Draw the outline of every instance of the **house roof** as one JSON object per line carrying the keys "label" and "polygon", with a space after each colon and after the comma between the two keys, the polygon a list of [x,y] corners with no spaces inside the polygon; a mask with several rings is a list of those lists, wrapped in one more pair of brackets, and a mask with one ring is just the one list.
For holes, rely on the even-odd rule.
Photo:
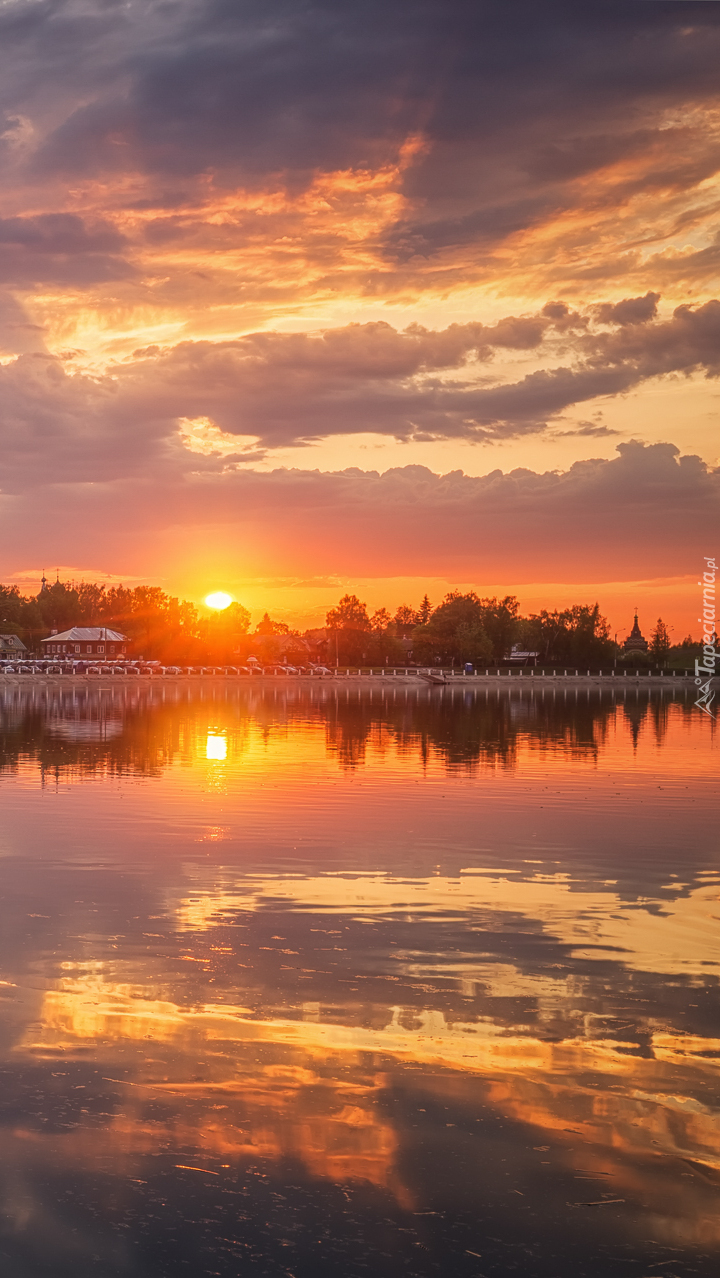
{"label": "house roof", "polygon": [[123,643],[128,641],[127,636],[106,627],[74,627],[61,633],[52,635],[41,641],[42,643],[51,642],[118,642]]}
{"label": "house roof", "polygon": [[20,638],[14,634],[0,634],[0,640],[3,647],[6,646],[25,651],[26,647]]}

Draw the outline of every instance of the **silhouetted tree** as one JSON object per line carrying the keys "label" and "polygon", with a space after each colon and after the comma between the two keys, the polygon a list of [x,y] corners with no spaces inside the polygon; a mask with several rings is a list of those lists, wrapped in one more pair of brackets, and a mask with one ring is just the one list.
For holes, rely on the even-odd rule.
{"label": "silhouetted tree", "polygon": [[423,597],[418,613],[417,622],[421,625],[427,625],[433,611],[427,592]]}
{"label": "silhouetted tree", "polygon": [[404,604],[398,607],[394,616],[393,621],[396,635],[401,638],[405,638],[409,636],[415,628],[421,622],[420,614],[408,605]]}
{"label": "silhouetted tree", "polygon": [[256,626],[255,631],[255,635],[287,635],[291,633],[290,629],[286,623],[272,620],[266,611],[261,620]]}
{"label": "silhouetted tree", "polygon": [[367,611],[366,604],[360,601],[356,595],[345,594],[340,600],[336,608],[330,610],[326,616],[326,624],[328,628],[335,630],[369,631],[372,627]]}
{"label": "silhouetted tree", "polygon": [[658,618],[655,628],[651,634],[650,647],[650,652],[656,665],[660,666],[664,664],[670,651],[670,639],[668,629],[662,619]]}
{"label": "silhouetted tree", "polygon": [[392,619],[391,615],[387,609],[383,607],[374,612],[371,619],[371,628],[373,632],[385,634],[392,624]]}
{"label": "silhouetted tree", "polygon": [[607,620],[599,613],[599,604],[593,605],[576,605],[564,610],[551,612],[544,610],[528,618],[524,626],[525,640],[532,648],[539,651],[542,662],[599,664],[612,661],[613,645],[610,639]]}
{"label": "silhouetted tree", "polygon": [[414,654],[421,663],[429,663],[438,660],[444,664],[457,660],[481,663],[492,659],[493,645],[483,625],[483,608],[480,600],[474,592],[467,593],[451,592],[432,614],[427,624],[416,629],[414,635]]}

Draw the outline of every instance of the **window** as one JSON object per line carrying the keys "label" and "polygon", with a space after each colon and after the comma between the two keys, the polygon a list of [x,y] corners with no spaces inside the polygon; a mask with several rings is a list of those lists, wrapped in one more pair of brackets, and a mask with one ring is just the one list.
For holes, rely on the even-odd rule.
{"label": "window", "polygon": [[97,652],[100,653],[104,653],[104,645],[98,645],[97,648]]}
{"label": "window", "polygon": [[88,654],[92,654],[92,647],[91,643],[86,645],[86,650]]}
{"label": "window", "polygon": [[74,649],[76,653],[80,653],[81,649],[80,644],[75,644]]}

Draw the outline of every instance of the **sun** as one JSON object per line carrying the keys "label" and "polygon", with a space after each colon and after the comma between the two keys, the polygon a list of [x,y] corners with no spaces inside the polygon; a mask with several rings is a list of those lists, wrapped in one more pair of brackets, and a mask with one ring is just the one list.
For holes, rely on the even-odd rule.
{"label": "sun", "polygon": [[204,601],[207,606],[213,609],[220,610],[226,609],[232,602],[232,597],[228,594],[221,591],[209,594]]}

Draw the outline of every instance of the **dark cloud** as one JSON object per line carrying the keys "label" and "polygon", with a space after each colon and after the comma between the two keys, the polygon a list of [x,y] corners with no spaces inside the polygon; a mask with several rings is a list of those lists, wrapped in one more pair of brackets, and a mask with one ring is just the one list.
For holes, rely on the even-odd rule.
{"label": "dark cloud", "polygon": [[596,422],[580,422],[576,429],[556,432],[556,437],[561,438],[575,437],[586,438],[604,438],[621,435],[621,432],[610,428],[606,425]]}
{"label": "dark cloud", "polygon": [[0,218],[0,283],[22,288],[35,284],[89,285],[101,281],[126,278],[132,274],[132,267],[119,255],[126,244],[124,237],[110,224],[99,220],[90,225],[80,217],[69,213],[49,213],[35,216]]}
{"label": "dark cloud", "polygon": [[115,251],[123,247],[125,240],[114,227],[102,222],[89,227],[80,217],[67,213],[53,213],[35,216],[0,218],[0,244],[5,244],[39,253],[60,254],[73,254]]}
{"label": "dark cloud", "polygon": [[[149,29],[144,31],[143,5],[129,5],[106,47],[105,58],[111,65],[108,90],[83,103],[49,134],[40,156],[40,165],[75,174],[134,165],[168,173],[194,174],[210,168],[228,174],[265,177],[269,173],[308,175],[314,170],[380,163],[417,122],[419,104],[426,96],[432,57],[427,28],[438,25],[434,6],[419,4],[410,22],[408,13],[367,0],[356,6],[276,0],[269,4],[254,0],[217,0],[199,4],[188,0],[173,7],[152,5]],[[127,27],[134,27],[134,46]]]}
{"label": "dark cloud", "polygon": [[99,1],[41,0],[31,6],[7,5],[0,14],[0,102],[14,139],[17,119],[30,119],[36,134],[19,161],[11,145],[6,163],[30,165],[36,178],[52,173],[82,177],[129,171],[172,180],[213,172],[217,181],[250,185],[279,180],[298,190],[319,170],[370,169],[394,160],[401,142],[416,133],[427,143],[403,179],[414,210],[387,233],[387,251],[395,256],[427,255],[460,243],[494,244],[578,203],[574,182],[619,163],[643,162],[642,183],[696,184],[717,169],[717,151],[688,118],[669,120],[671,109],[705,104],[717,95],[720,18],[713,4],[631,4],[600,0],[581,5],[560,0],[538,5],[527,0],[418,0],[412,5],[374,0],[179,0],[173,5],[147,0],[114,5]]}
{"label": "dark cloud", "polygon": [[[697,308],[679,307],[668,321],[625,324],[618,333],[590,332],[575,318],[574,363],[531,372],[515,383],[488,385],[493,349],[535,349],[553,327],[551,317],[511,318],[492,327],[477,324],[455,325],[436,333],[413,325],[402,334],[387,324],[354,325],[317,335],[262,333],[223,343],[184,343],[167,352],[141,358],[117,373],[125,394],[163,405],[167,415],[210,416],[224,432],[258,436],[266,448],[341,433],[373,432],[403,438],[502,438],[542,431],[575,406],[599,397],[626,393],[652,378],[675,373],[717,375],[720,371],[720,302],[714,300]],[[623,305],[632,311],[636,298]],[[566,315],[559,316],[562,331]]]}
{"label": "dark cloud", "polygon": [[[696,308],[678,307],[669,319],[625,324],[613,330],[592,325],[593,314],[569,317],[564,309],[529,317],[509,317],[493,325],[455,324],[437,332],[415,324],[400,332],[387,323],[354,324],[313,334],[262,332],[223,342],[183,342],[172,348],[146,347],[101,375],[67,374],[62,363],[43,354],[26,354],[0,368],[0,427],[6,492],[49,475],[103,479],[186,468],[187,452],[181,441],[178,419],[208,419],[224,436],[214,454],[211,435],[193,463],[207,472],[227,463],[234,437],[238,437],[237,458],[249,463],[261,459],[266,450],[332,436],[370,432],[408,440],[439,439],[493,440],[546,431],[557,432],[565,414],[589,400],[626,393],[651,379],[675,374],[720,376],[720,301],[712,301]],[[534,362],[552,363],[559,344],[573,362],[534,370],[516,381],[497,384],[493,360],[500,351],[531,352]],[[605,425],[586,423],[565,433],[604,436],[611,433]],[[43,347],[26,340],[8,349],[40,352]],[[617,304],[632,313],[637,299]],[[258,440],[258,447],[249,449],[247,437]]]}
{"label": "dark cloud", "polygon": [[645,323],[657,316],[657,304],[660,299],[660,293],[648,292],[644,297],[628,298],[615,304],[605,303],[595,307],[595,313],[599,321],[605,324],[622,326],[629,324]]}

